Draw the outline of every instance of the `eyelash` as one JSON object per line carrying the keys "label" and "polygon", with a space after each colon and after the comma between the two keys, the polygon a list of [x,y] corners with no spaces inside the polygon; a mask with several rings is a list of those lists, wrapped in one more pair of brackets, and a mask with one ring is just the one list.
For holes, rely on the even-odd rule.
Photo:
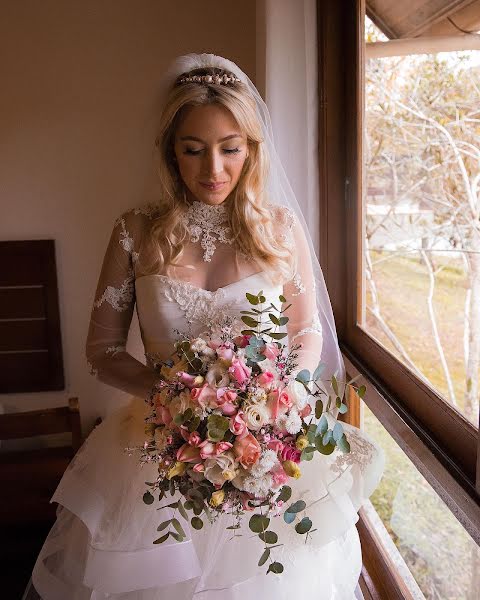
{"label": "eyelash", "polygon": [[[185,150],[184,154],[195,156],[201,153],[203,151],[201,150],[196,150],[198,151],[188,149],[186,150]],[[226,149],[222,150],[227,154],[235,154],[240,152],[241,151],[238,147],[234,149]]]}

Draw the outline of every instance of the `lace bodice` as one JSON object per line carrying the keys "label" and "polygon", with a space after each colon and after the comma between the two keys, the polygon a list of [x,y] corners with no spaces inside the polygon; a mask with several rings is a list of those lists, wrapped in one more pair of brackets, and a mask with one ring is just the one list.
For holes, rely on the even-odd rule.
{"label": "lace bodice", "polygon": [[322,337],[316,307],[314,283],[308,246],[302,230],[291,212],[286,208],[274,207],[278,233],[288,241],[288,246],[296,255],[297,268],[293,278],[285,283],[272,282],[265,271],[260,269],[258,264],[237,252],[234,245],[217,238],[215,251],[205,260],[205,250],[198,237],[186,244],[181,262],[167,274],[152,274],[143,272],[141,266],[143,256],[150,252],[148,230],[155,216],[155,208],[134,209],[123,214],[115,222],[106,253],[93,305],[86,349],[91,372],[102,381],[140,397],[146,397],[156,376],[148,359],[144,365],[126,351],[126,342],[134,307],[137,311],[146,357],[153,356],[165,359],[171,354],[173,342],[178,338],[178,330],[192,336],[213,329],[228,316],[238,332],[245,327],[240,319],[240,311],[251,308],[245,297],[246,291],[255,294],[262,290],[268,302],[279,304],[278,295],[283,294],[292,305],[288,311],[289,321],[287,328],[289,342],[302,343],[298,361],[301,368],[316,368],[321,353]]}

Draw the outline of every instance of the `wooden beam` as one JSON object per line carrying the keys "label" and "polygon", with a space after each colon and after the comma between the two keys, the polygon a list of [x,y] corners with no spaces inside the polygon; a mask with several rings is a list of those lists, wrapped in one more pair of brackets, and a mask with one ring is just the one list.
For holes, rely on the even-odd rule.
{"label": "wooden beam", "polygon": [[375,58],[380,58],[392,56],[405,56],[417,54],[428,54],[440,52],[466,51],[469,50],[480,50],[480,35],[476,34],[463,34],[454,36],[423,37],[404,39],[396,39],[383,42],[374,42],[365,44],[365,55],[366,59]]}

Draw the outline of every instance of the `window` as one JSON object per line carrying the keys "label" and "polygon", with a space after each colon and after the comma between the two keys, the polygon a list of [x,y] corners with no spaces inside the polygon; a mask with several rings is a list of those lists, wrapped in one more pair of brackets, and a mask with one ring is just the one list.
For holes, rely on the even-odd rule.
{"label": "window", "polygon": [[[479,223],[467,214],[465,195],[461,188],[466,167],[470,187],[479,185],[475,175],[480,167],[480,141],[476,137],[479,123],[467,121],[463,129],[455,124],[460,118],[475,119],[476,99],[471,108],[456,80],[461,76],[473,82],[469,67],[477,70],[475,52],[467,61],[457,52],[442,65],[430,42],[422,55],[422,36],[417,34],[413,49],[401,44],[402,57],[372,58],[372,50],[366,48],[365,38],[380,39],[381,33],[366,18],[363,0],[339,7],[319,6],[320,141],[320,181],[323,193],[321,259],[330,292],[343,350],[354,360],[362,361],[362,368],[383,391],[385,395],[474,498],[475,494],[478,435],[478,381],[480,365],[480,340],[468,344],[468,337],[480,337],[480,327],[475,324],[480,302],[471,299],[478,293],[471,279],[480,258],[468,240],[480,237]],[[414,96],[426,93],[432,105],[428,118],[459,139],[456,151],[446,144],[444,131],[433,123],[418,116],[420,99]],[[398,7],[405,12],[401,24],[419,17],[412,2]],[[450,81],[447,101],[442,99],[446,92],[438,81]],[[461,154],[465,168],[451,158]],[[386,4],[375,2],[377,13]],[[442,101],[440,114],[435,112]]]}

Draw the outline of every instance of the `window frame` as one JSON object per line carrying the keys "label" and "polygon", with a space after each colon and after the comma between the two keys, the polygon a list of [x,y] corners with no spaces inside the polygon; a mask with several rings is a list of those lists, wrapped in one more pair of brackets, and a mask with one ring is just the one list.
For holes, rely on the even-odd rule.
{"label": "window frame", "polygon": [[381,393],[384,400],[409,426],[415,434],[478,505],[480,488],[480,434],[472,424],[437,393],[431,389],[357,324],[361,310],[363,249],[362,194],[364,176],[362,165],[363,121],[364,39],[365,0],[351,0],[341,3],[317,1],[318,19],[319,122],[319,177],[321,204],[321,236],[320,259],[331,298],[342,351]]}

